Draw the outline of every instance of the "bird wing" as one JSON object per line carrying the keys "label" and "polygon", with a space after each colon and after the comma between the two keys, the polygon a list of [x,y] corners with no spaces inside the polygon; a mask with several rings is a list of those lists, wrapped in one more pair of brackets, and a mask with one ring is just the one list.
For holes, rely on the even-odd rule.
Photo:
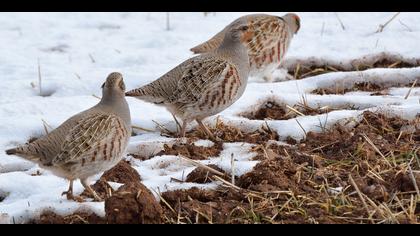
{"label": "bird wing", "polygon": [[197,57],[186,65],[181,76],[178,80],[176,88],[171,96],[169,97],[168,102],[190,103],[197,102],[203,95],[204,91],[211,88],[214,83],[221,78],[225,71],[231,67],[235,67],[231,63],[223,59],[211,57]]}
{"label": "bird wing", "polygon": [[101,145],[111,141],[116,138],[122,138],[122,132],[120,131],[127,132],[126,128],[125,128],[121,119],[115,115],[111,114],[102,114],[94,113],[83,118],[78,121],[66,137],[61,149],[61,152],[53,159],[52,164],[57,165],[73,162],[77,162],[85,156],[91,155]]}
{"label": "bird wing", "polygon": [[224,38],[227,27],[224,28],[224,29],[215,35],[210,39],[209,40],[194,47],[189,50],[195,54],[199,54],[209,52],[214,50],[218,48],[223,40]]}
{"label": "bird wing", "polygon": [[269,17],[256,17],[251,20],[251,24],[254,28],[254,35],[251,41],[247,43],[248,51],[249,55],[260,55],[262,51],[273,48],[278,41],[285,41],[281,38],[287,37],[287,32],[285,32],[288,28],[286,27],[286,23],[282,20],[278,20],[277,18]]}

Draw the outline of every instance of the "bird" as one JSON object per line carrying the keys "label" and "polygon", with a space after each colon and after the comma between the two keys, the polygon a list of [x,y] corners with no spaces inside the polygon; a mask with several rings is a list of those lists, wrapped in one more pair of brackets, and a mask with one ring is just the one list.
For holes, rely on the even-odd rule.
{"label": "bird", "polygon": [[6,150],[6,154],[11,155],[15,155],[38,164],[41,167],[50,171],[57,176],[70,180],[69,189],[61,194],[66,196],[68,200],[84,201],[80,197],[73,196],[73,181],[79,179],[84,188],[88,190],[97,202],[102,200],[94,190],[86,183],[89,177],[112,168],[121,160],[128,144],[131,133],[131,122],[130,111],[125,96],[125,85],[123,79],[122,74],[118,72],[110,73],[102,87],[102,98],[98,104],[73,116],[46,135],[30,143]]}
{"label": "bird", "polygon": [[[265,14],[252,14],[243,16],[238,18],[247,20],[254,32],[252,39],[247,45],[248,52],[251,70],[250,73],[250,77],[262,77],[265,81],[269,82],[273,81],[272,72],[280,66],[295,34],[297,34],[300,28],[300,20],[299,16],[293,13],[289,13],[281,17]],[[229,25],[209,40],[190,49],[193,53],[197,54],[204,53],[215,50],[220,44],[226,31],[231,26]]]}
{"label": "bird", "polygon": [[156,80],[144,86],[127,92],[126,97],[134,97],[138,99],[165,107],[175,117],[179,117],[182,121],[181,129],[178,134],[179,137],[185,137],[187,124],[195,120],[208,137],[213,140],[217,140],[208,128],[203,124],[203,119],[215,115],[229,107],[241,97],[244,92],[247,85],[249,72],[249,59],[245,45],[250,39],[253,33],[246,19],[240,19],[230,25],[226,32],[222,41],[216,50],[208,53],[204,53],[188,59],[171,70]]}

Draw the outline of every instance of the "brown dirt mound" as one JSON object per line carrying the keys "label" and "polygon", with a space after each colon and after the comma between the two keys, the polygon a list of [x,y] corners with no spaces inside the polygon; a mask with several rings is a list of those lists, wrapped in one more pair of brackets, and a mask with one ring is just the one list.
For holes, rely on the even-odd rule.
{"label": "brown dirt mound", "polygon": [[[97,181],[97,182],[90,186],[102,199],[105,199],[109,197],[113,194],[114,190],[112,188],[107,182],[107,181],[101,178]],[[85,189],[82,193],[81,196],[87,198],[93,198],[93,195]]]}
{"label": "brown dirt mound", "polygon": [[[197,167],[197,168],[187,175],[185,182],[204,183],[208,183],[212,182],[212,178],[215,174],[212,172],[206,169],[199,167]],[[217,166],[212,164],[207,166],[222,173],[224,173],[224,171]]]}
{"label": "brown dirt mound", "polygon": [[192,143],[189,143],[185,144],[174,144],[170,146],[166,144],[164,146],[164,150],[155,155],[180,155],[190,158],[188,159],[199,160],[205,160],[209,158],[210,157],[215,157],[219,155],[223,148],[223,144],[221,143],[216,143],[211,147],[206,147],[196,146]]}
{"label": "brown dirt mound", "polygon": [[247,200],[243,195],[228,189],[224,191],[213,191],[201,190],[195,187],[187,190],[179,190],[163,193],[162,197],[171,207],[171,209],[161,201],[163,207],[167,218],[166,223],[180,223],[176,221],[178,218],[181,222],[190,223],[244,223],[244,221],[236,220],[237,215],[241,215],[241,211],[238,207],[238,202],[242,208],[242,206],[250,203],[241,203]]}
{"label": "brown dirt mound", "polygon": [[[128,161],[122,160],[115,166],[109,170],[105,172],[101,177],[95,184],[91,186],[95,191],[102,199],[106,199],[112,195],[114,191],[111,186],[106,182],[108,181],[115,182],[125,184],[136,183],[136,184],[141,182],[141,178],[137,171],[132,167]],[[93,198],[93,196],[85,189],[81,195],[85,197]]]}
{"label": "brown dirt mound", "polygon": [[[412,84],[388,85],[390,86],[379,85],[371,82],[361,82],[353,85],[353,87],[349,88],[338,87],[330,88],[319,88],[315,90],[314,89],[311,93],[322,95],[337,94],[342,94],[340,95],[350,92],[360,91],[369,92],[373,92],[369,95],[374,96],[381,96],[388,95],[388,90],[392,87],[401,87],[412,86]],[[418,82],[414,87],[419,87],[419,86]]]}
{"label": "brown dirt mound", "polygon": [[300,64],[294,68],[289,69],[288,73],[292,76],[297,79],[301,79],[306,78],[312,76],[334,72],[345,71],[361,71],[374,68],[410,68],[419,66],[418,64],[414,64],[402,61],[390,60],[385,58],[375,61],[374,63],[368,64],[357,63],[353,67],[349,69],[338,66],[334,66],[328,65],[319,66]]}
{"label": "brown dirt mound", "polygon": [[116,166],[109,170],[105,172],[104,173],[101,178],[105,179],[107,181],[115,182],[125,184],[133,183],[137,183],[141,181],[141,178],[138,172],[132,167],[128,161],[122,160]]}
{"label": "brown dirt mound", "polygon": [[411,122],[395,117],[389,117],[365,111],[362,122],[352,128],[347,128],[337,125],[321,134],[308,133],[306,139],[294,146],[265,145],[260,151],[260,163],[256,165],[252,171],[240,177],[235,184],[241,188],[224,187],[214,190],[201,190],[197,189],[181,190],[163,193],[163,197],[171,207],[161,202],[165,213],[167,223],[335,223],[420,223],[420,205],[416,199],[416,186],[420,186],[420,163],[418,159],[420,146],[420,129]]}
{"label": "brown dirt mound", "polygon": [[51,211],[46,211],[41,214],[39,219],[33,220],[28,223],[33,224],[105,224],[106,220],[105,219],[100,217],[93,213],[81,212],[74,213],[70,215],[64,216],[58,215],[55,213]]}
{"label": "brown dirt mound", "polygon": [[[279,138],[278,134],[266,127],[263,127],[256,131],[247,133],[243,132],[237,128],[231,126],[225,125],[222,121],[218,120],[215,127],[209,127],[212,133],[217,137],[223,141],[221,142],[239,142],[256,143],[258,144],[266,142],[268,140],[278,140]],[[200,130],[194,130],[187,133],[187,137],[190,138],[197,137],[201,139],[207,139],[206,135]]]}
{"label": "brown dirt mound", "polygon": [[113,224],[156,224],[162,222],[162,214],[163,212],[161,207],[151,192],[145,186],[140,183],[135,184],[127,184],[121,187],[109,198],[105,202],[105,209],[107,222]]}
{"label": "brown dirt mound", "polygon": [[279,104],[275,102],[271,101],[267,101],[262,105],[260,107],[257,111],[253,112],[249,112],[242,114],[242,116],[251,120],[263,120],[267,119],[272,120],[286,120],[294,118],[300,115],[311,115],[309,116],[324,114],[332,111],[339,110],[354,110],[359,108],[348,105],[333,108],[329,107],[320,107],[316,108],[308,106],[309,105],[299,103],[291,107],[297,111],[290,110],[285,104]]}

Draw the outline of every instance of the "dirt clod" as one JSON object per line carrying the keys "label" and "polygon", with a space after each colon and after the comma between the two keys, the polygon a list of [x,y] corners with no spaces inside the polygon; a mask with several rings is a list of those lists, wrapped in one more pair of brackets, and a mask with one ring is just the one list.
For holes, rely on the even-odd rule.
{"label": "dirt clod", "polygon": [[81,212],[77,212],[70,215],[64,216],[58,215],[55,213],[51,211],[46,211],[42,213],[38,219],[30,221],[29,223],[34,224],[105,224],[106,220],[93,213]]}
{"label": "dirt clod", "polygon": [[[207,183],[212,182],[212,179],[211,179],[215,174],[206,169],[199,167],[197,167],[197,168],[187,175],[185,182],[203,183]],[[222,173],[225,172],[217,166],[212,164],[207,166]]]}
{"label": "dirt clod", "polygon": [[103,178],[108,181],[120,183],[125,184],[136,182],[137,183],[141,181],[141,178],[138,172],[131,166],[129,162],[122,160],[116,166],[109,170],[105,172],[104,173],[101,178]]}
{"label": "dirt clod", "polygon": [[106,199],[105,204],[105,209],[107,222],[113,224],[154,224],[162,222],[162,214],[163,212],[161,207],[151,192],[141,183],[134,184],[133,182],[129,184],[126,184],[119,188],[112,196]]}
{"label": "dirt clod", "polygon": [[190,159],[197,160],[205,160],[209,158],[210,157],[215,157],[219,155],[223,148],[223,147],[222,143],[216,143],[212,146],[211,147],[207,147],[197,146],[192,143],[188,143],[184,144],[174,144],[170,146],[170,145],[165,144],[164,146],[164,150],[155,155],[181,155]]}

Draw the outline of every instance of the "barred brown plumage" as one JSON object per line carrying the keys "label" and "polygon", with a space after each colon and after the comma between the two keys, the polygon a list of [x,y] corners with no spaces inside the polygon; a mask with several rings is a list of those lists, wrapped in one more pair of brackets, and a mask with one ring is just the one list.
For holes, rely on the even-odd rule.
{"label": "barred brown plumage", "polygon": [[109,169],[116,165],[122,158],[129,140],[131,133],[131,121],[129,108],[124,96],[125,87],[121,73],[114,72],[109,75],[106,81],[103,85],[103,96],[101,100],[97,105],[70,118],[57,128],[46,135],[29,144],[5,151],[9,155],[14,154],[39,164],[40,166],[50,170],[56,175],[70,180],[70,186],[66,193],[68,199],[75,199],[72,192],[73,180],[80,179],[83,186],[94,196],[95,200],[102,200],[87,183],[87,178],[101,172]]}
{"label": "barred brown plumage", "polygon": [[239,20],[229,26],[220,44],[216,50],[189,59],[179,65],[155,81],[142,87],[127,92],[125,96],[131,96],[149,102],[164,106],[175,116],[180,117],[183,121],[180,133],[180,136],[185,136],[186,126],[188,122],[196,120],[210,138],[214,139],[213,135],[205,126],[202,122],[204,118],[217,114],[230,106],[241,97],[246,87],[249,73],[249,61],[247,51],[244,45],[250,40],[250,36],[254,33],[246,20]]}
{"label": "barred brown plumage", "polygon": [[[243,16],[234,21],[232,24],[239,20],[247,20],[254,33],[247,44],[250,66],[250,76],[262,77],[268,81],[272,81],[272,72],[279,67],[290,45],[292,38],[300,29],[300,19],[296,14],[290,13],[280,17],[264,14],[252,14]],[[218,48],[222,41],[226,31],[231,26],[229,25],[209,40],[195,47],[191,48],[191,51],[197,54],[209,52]]]}

